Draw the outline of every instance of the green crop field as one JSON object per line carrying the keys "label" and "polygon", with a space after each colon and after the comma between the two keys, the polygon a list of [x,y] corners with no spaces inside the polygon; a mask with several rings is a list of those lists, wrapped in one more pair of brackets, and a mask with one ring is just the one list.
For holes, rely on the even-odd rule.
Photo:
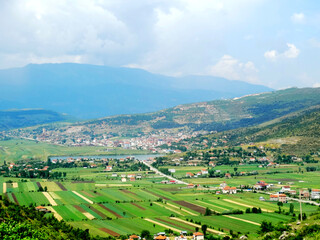
{"label": "green crop field", "polygon": [[[289,182],[294,190],[303,187],[317,187],[318,172],[311,172],[297,173],[297,166],[285,166],[269,170],[273,171],[287,171],[291,169],[289,173],[264,174],[267,169],[262,169],[255,165],[239,166],[238,171],[259,171],[260,175],[246,176],[235,176],[231,179],[219,178],[195,178],[183,179],[194,184],[208,185],[212,188],[188,188],[184,185],[168,184],[161,184],[160,181],[165,178],[154,175],[148,175],[143,172],[133,172],[143,174],[143,180],[122,183],[119,177],[112,178],[110,172],[107,173],[98,168],[94,169],[74,168],[70,169],[62,168],[53,171],[67,172],[69,178],[62,181],[56,180],[31,179],[7,178],[1,177],[0,189],[3,193],[5,181],[6,193],[10,201],[17,201],[20,205],[49,206],[53,208],[55,216],[66,221],[76,227],[83,229],[89,229],[90,233],[106,237],[130,234],[134,233],[138,234],[143,230],[148,230],[153,234],[169,228],[176,233],[179,229],[191,232],[195,231],[197,226],[205,224],[213,231],[217,231],[223,234],[229,234],[229,230],[246,234],[252,238],[256,238],[260,223],[265,220],[275,224],[288,221],[294,216],[288,212],[292,203],[295,216],[299,214],[299,202],[284,203],[281,207],[282,213],[275,213],[279,208],[276,202],[268,202],[269,196],[263,193],[245,192],[239,192],[235,194],[214,194],[221,183],[225,182],[231,186],[238,186],[242,184],[254,184],[260,180],[272,183],[279,189],[282,184]],[[176,174],[183,176],[186,171],[196,172],[204,167],[176,167]],[[318,211],[318,207],[302,203],[302,210],[308,215]],[[246,209],[251,207],[261,208],[263,213],[245,213]],[[230,215],[219,215],[203,216],[207,208],[219,214],[228,214]],[[219,166],[220,171],[233,171],[233,167]],[[75,181],[70,178],[81,176],[84,181]],[[229,214],[236,210],[242,210],[244,214]],[[47,193],[39,192],[39,186],[46,188]],[[260,201],[259,197],[264,197],[267,201]]]}

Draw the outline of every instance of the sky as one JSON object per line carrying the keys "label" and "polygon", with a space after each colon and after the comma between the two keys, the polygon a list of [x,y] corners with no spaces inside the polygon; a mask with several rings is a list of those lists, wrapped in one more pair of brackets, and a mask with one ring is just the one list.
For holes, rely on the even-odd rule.
{"label": "sky", "polygon": [[0,0],[0,69],[25,66],[30,63],[57,63],[70,62],[125,67],[140,68],[155,73],[172,76],[201,75],[208,75],[260,84],[277,89],[292,87],[320,87],[320,2],[316,0],[194,0],[9,0]]}

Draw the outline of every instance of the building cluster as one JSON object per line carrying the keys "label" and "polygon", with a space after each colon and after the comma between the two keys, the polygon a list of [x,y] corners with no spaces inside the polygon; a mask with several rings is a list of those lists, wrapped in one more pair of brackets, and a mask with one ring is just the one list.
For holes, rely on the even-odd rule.
{"label": "building cluster", "polygon": [[[187,238],[187,231],[181,231],[179,235],[177,236],[173,236],[174,240],[185,240],[189,239],[196,240],[204,240],[204,234],[200,232],[194,232],[192,236],[192,238]],[[156,234],[153,237],[154,240],[168,240],[172,239],[172,237],[168,237],[165,232],[160,232]],[[141,237],[137,235],[132,235],[126,240],[141,240]]]}

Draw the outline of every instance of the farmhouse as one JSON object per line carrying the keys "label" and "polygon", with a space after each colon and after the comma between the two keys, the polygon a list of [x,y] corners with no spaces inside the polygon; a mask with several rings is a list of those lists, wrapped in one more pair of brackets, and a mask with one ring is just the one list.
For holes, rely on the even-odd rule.
{"label": "farmhouse", "polygon": [[226,173],[225,176],[225,178],[231,178],[231,174],[230,173]]}
{"label": "farmhouse", "polygon": [[194,177],[194,174],[190,172],[187,172],[186,175],[186,177]]}
{"label": "farmhouse", "polygon": [[204,175],[208,174],[208,170],[206,169],[201,169],[201,174]]}
{"label": "farmhouse", "polygon": [[263,190],[267,188],[269,188],[269,186],[266,182],[265,184],[265,181],[258,181],[254,186],[253,188],[257,190]]}
{"label": "farmhouse", "polygon": [[112,177],[117,177],[117,173],[112,173]]}
{"label": "farmhouse", "polygon": [[311,199],[320,199],[320,190],[318,189],[312,189],[311,192]]}
{"label": "farmhouse", "polygon": [[236,194],[237,192],[237,191],[236,187],[231,187],[227,186],[223,188],[222,192],[225,194]]}
{"label": "farmhouse", "polygon": [[40,212],[50,213],[51,211],[46,208],[42,206],[37,206],[39,207],[35,207],[36,210]]}
{"label": "farmhouse", "polygon": [[290,187],[291,186],[283,186],[281,190],[279,191],[287,193],[288,192],[291,190]]}
{"label": "farmhouse", "polygon": [[193,238],[191,239],[196,240],[204,240],[204,234],[199,232],[195,232],[194,234],[193,232]]}
{"label": "farmhouse", "polygon": [[210,161],[209,164],[210,165],[208,166],[215,167],[215,163],[212,161]]}
{"label": "farmhouse", "polygon": [[310,196],[310,194],[308,190],[302,190],[300,193],[301,197],[304,198],[309,198]]}
{"label": "farmhouse", "polygon": [[175,236],[175,240],[187,240],[187,237],[181,234],[180,236],[176,237]]}
{"label": "farmhouse", "polygon": [[131,235],[131,237],[130,235],[128,240],[139,240],[142,238],[139,236],[135,235]]}
{"label": "farmhouse", "polygon": [[126,178],[122,177],[121,180],[121,182],[126,182],[128,180]]}
{"label": "farmhouse", "polygon": [[105,172],[106,171],[112,171],[112,166],[106,166]]}
{"label": "farmhouse", "polygon": [[175,173],[177,171],[174,169],[169,169],[167,170],[171,173]]}
{"label": "farmhouse", "polygon": [[277,201],[285,203],[287,200],[287,196],[284,194],[271,194],[270,197],[270,201]]}
{"label": "farmhouse", "polygon": [[194,188],[195,185],[191,183],[187,185],[187,188]]}

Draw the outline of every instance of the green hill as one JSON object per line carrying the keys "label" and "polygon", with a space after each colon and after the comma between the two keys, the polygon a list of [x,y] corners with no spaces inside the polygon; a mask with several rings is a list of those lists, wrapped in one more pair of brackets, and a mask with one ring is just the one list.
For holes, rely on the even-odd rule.
{"label": "green hill", "polygon": [[148,131],[162,129],[182,128],[187,128],[191,130],[197,130],[220,131],[256,125],[301,110],[320,104],[320,88],[304,88],[302,89],[294,88],[289,89],[247,96],[241,98],[237,98],[226,100],[217,100],[213,101],[181,105],[156,112],[144,114],[126,115],[122,115],[104,118],[83,123],[83,125],[93,128],[103,125],[111,126],[118,131],[123,132],[127,129],[133,130],[138,129],[144,131]]}

